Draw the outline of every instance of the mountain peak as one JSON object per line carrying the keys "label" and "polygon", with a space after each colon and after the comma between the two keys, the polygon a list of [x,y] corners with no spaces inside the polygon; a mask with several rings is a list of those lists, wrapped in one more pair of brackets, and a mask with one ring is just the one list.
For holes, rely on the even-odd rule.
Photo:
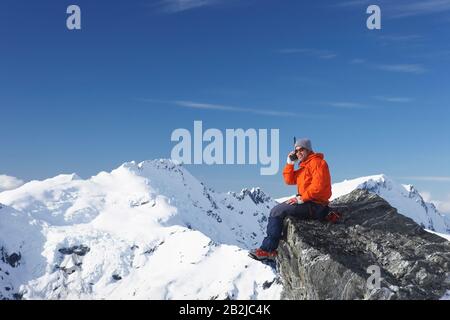
{"label": "mountain peak", "polygon": [[[11,261],[10,257],[19,257],[28,263],[1,265],[10,275],[0,285],[0,297],[12,297],[12,293],[24,293],[24,298],[50,299],[79,298],[89,299],[112,298],[194,299],[216,297],[232,297],[236,299],[278,299],[281,288],[273,269],[248,258],[246,250],[258,246],[264,238],[269,212],[277,203],[259,187],[245,188],[238,192],[219,193],[212,190],[193,176],[180,164],[167,159],[158,159],[140,162],[127,162],[110,172],[102,172],[84,181],[75,175],[61,175],[47,180],[31,182],[17,189],[0,193],[0,202],[5,204],[0,215],[0,243],[6,260]],[[349,192],[358,187],[364,187],[383,196],[393,205],[423,225],[441,232],[442,227],[431,206],[424,205],[414,197],[410,198],[408,190],[382,174],[352,180],[333,185],[334,196],[343,190]],[[217,267],[229,271],[217,274]],[[273,283],[269,288],[263,283]],[[39,278],[33,277],[38,272]]]}
{"label": "mountain peak", "polygon": [[[11,266],[0,263],[1,270],[5,270],[12,276],[0,281],[0,297],[12,298],[14,293],[26,299],[99,299],[103,298],[182,299],[208,299],[212,297],[242,299],[278,299],[281,288],[274,280],[276,276],[272,268],[248,258],[246,250],[261,243],[269,209],[276,204],[258,187],[241,192],[245,201],[240,201],[228,194],[214,192],[190,174],[182,165],[166,159],[139,162],[127,162],[110,172],[102,172],[86,180],[77,180],[74,175],[61,175],[54,178],[32,183],[27,188],[0,193],[0,202],[7,204],[0,215],[0,246],[7,257],[20,257],[28,263]],[[217,273],[217,267],[228,271]],[[33,277],[36,272],[40,274],[39,278]],[[20,230],[28,230],[25,235]]]}
{"label": "mountain peak", "polygon": [[250,189],[248,188],[243,188],[237,196],[234,192],[230,192],[231,194],[239,200],[243,200],[245,197],[249,197],[255,204],[265,203],[273,200],[272,199],[272,198],[264,193],[261,189],[260,187],[254,187]]}
{"label": "mountain peak", "polygon": [[397,208],[400,213],[408,216],[425,228],[442,233],[450,232],[450,219],[439,213],[433,204],[425,202],[417,189],[412,185],[402,185],[391,178],[383,174],[362,177],[333,184],[332,189],[332,200],[345,195],[356,189],[362,189],[371,192],[380,196],[390,203],[393,207]]}
{"label": "mountain peak", "polygon": [[142,170],[146,168],[162,169],[171,170],[175,169],[176,168],[180,168],[184,165],[176,161],[174,161],[170,159],[160,158],[161,159],[145,160],[144,161],[137,163],[136,161],[132,161],[126,162],[119,166],[120,167],[115,170],[122,168],[133,170]]}

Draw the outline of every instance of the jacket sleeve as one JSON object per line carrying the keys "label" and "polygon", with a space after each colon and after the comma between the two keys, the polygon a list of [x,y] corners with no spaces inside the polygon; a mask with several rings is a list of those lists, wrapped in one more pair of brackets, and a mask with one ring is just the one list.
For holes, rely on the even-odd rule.
{"label": "jacket sleeve", "polygon": [[294,170],[294,165],[292,164],[286,164],[286,165],[283,171],[283,177],[286,184],[291,185],[296,185],[297,183],[297,179],[299,172],[299,170]]}
{"label": "jacket sleeve", "polygon": [[302,195],[302,199],[304,202],[309,201],[320,201],[324,202],[328,201],[330,195],[328,190],[331,183],[331,179],[328,166],[326,162],[320,162],[318,165],[312,168],[312,181],[311,183]]}

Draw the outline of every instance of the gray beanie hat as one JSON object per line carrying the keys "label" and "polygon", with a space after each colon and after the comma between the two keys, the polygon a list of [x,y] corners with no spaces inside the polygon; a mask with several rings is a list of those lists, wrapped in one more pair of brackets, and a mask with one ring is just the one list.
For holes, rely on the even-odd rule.
{"label": "gray beanie hat", "polygon": [[300,147],[302,147],[311,151],[313,151],[311,141],[309,139],[305,138],[297,140],[295,144],[295,148]]}

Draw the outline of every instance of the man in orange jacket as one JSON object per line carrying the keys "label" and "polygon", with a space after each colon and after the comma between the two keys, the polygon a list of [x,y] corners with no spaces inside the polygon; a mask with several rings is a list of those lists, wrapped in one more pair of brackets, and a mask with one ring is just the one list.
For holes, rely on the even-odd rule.
{"label": "man in orange jacket", "polygon": [[[263,241],[261,247],[250,252],[251,257],[258,260],[274,260],[277,254],[276,249],[280,240],[282,235],[283,221],[286,216],[293,216],[302,219],[310,219],[323,220],[329,212],[328,203],[331,196],[331,179],[329,169],[323,154],[314,152],[311,143],[310,139],[299,139],[295,145],[295,150],[288,154],[287,163],[283,171],[284,182],[289,185],[297,185],[298,192],[296,196],[276,206],[271,210],[267,227],[267,235]],[[294,164],[298,160],[300,161],[299,168],[295,171]],[[297,160],[292,159],[294,154],[297,156]]]}

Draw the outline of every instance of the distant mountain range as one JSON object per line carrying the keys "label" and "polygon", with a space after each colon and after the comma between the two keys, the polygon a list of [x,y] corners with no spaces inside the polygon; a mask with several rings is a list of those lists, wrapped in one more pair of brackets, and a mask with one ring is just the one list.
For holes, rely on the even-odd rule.
{"label": "distant mountain range", "polygon": [[[0,192],[0,299],[227,299],[279,299],[282,289],[281,283],[274,269],[247,257],[247,250],[258,246],[264,237],[268,213],[277,202],[259,188],[244,189],[240,192],[217,193],[192,176],[183,166],[162,159],[138,163],[126,163],[109,173],[104,171],[84,181],[75,174],[61,175],[42,181],[31,181],[15,189]],[[414,187],[400,185],[382,175],[345,181],[333,185],[333,198],[346,194],[357,188],[362,188],[378,194],[403,214],[407,215],[426,228],[441,233],[450,233],[448,218],[440,214],[433,205],[425,202]]]}

